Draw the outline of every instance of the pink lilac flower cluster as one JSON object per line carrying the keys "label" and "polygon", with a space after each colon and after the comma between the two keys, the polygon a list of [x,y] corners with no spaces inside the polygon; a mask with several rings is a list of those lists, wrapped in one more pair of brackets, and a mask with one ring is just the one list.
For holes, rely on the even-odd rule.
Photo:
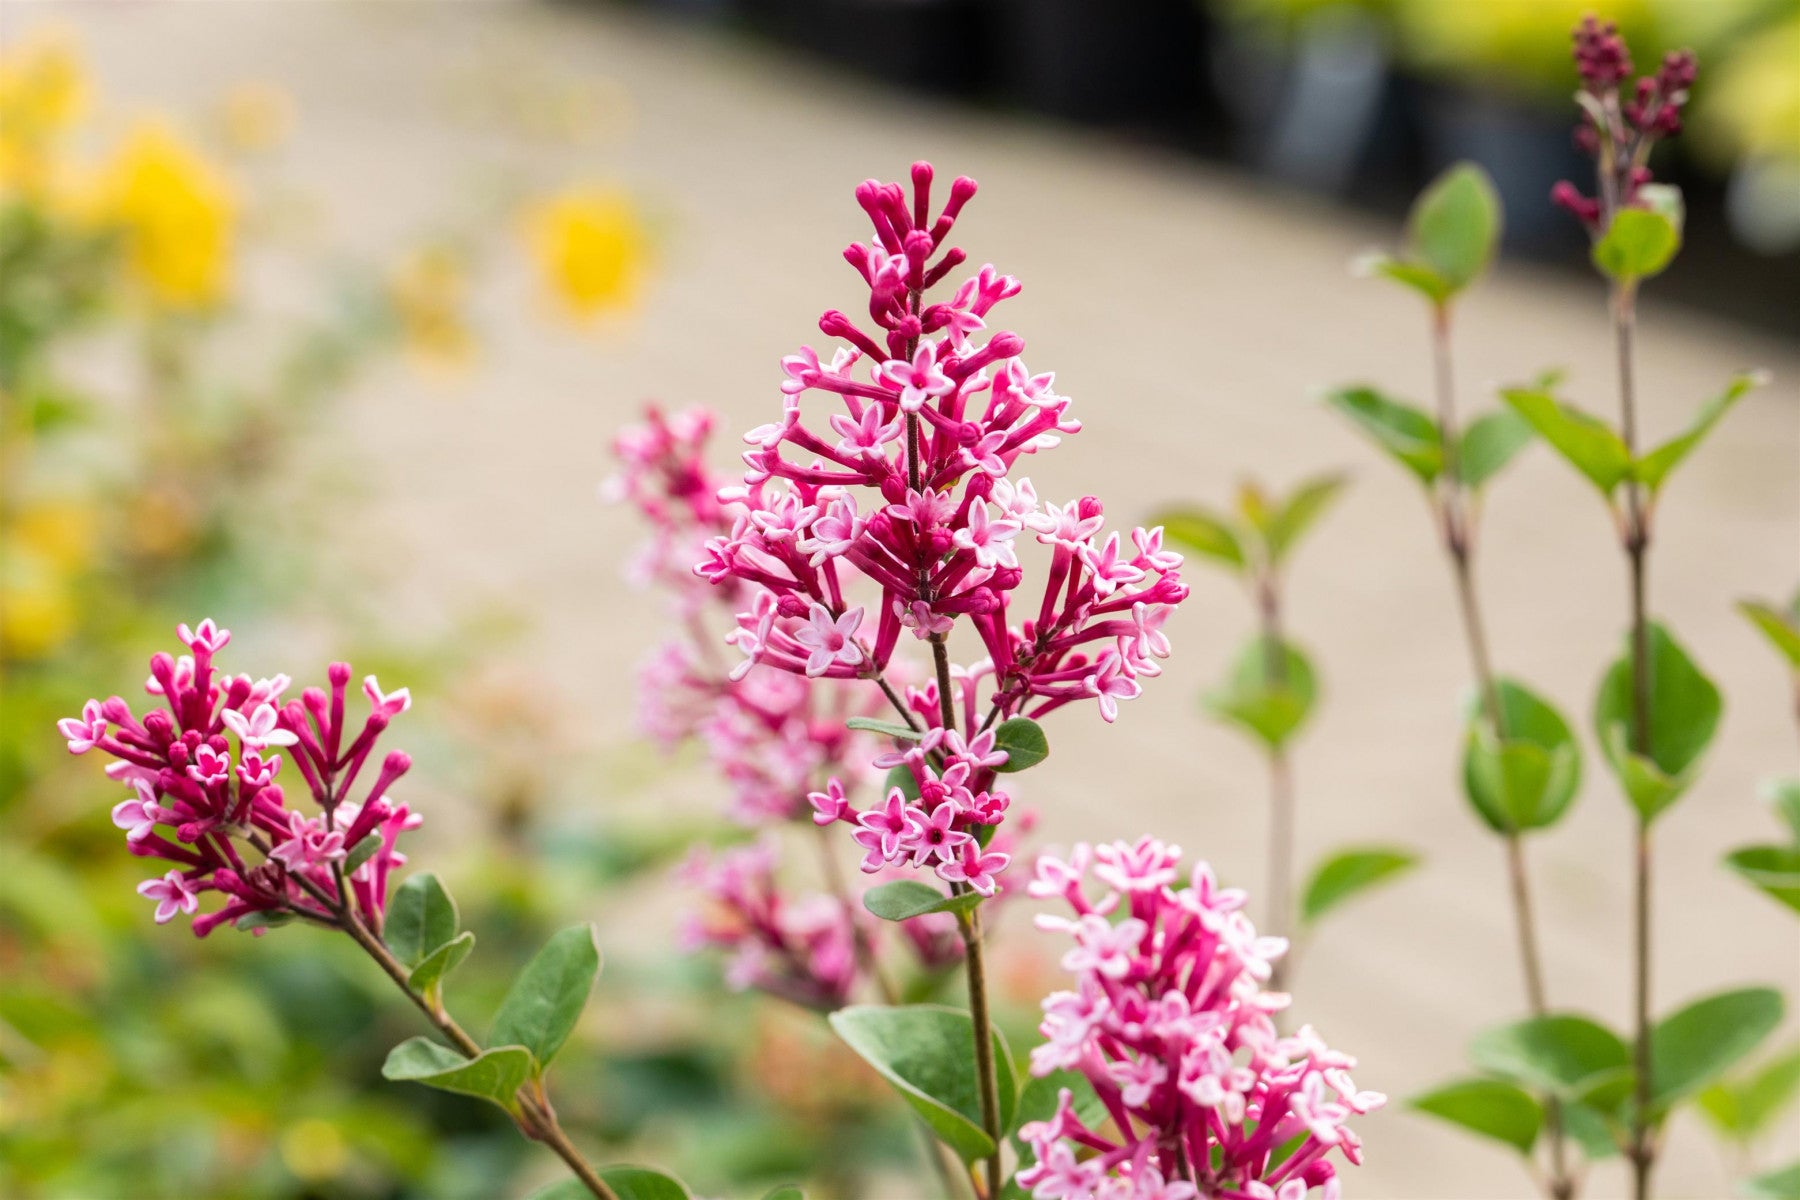
{"label": "pink lilac flower cluster", "polygon": [[1627,47],[1615,24],[1587,16],[1574,32],[1574,58],[1581,84],[1578,95],[1584,114],[1575,134],[1576,145],[1596,162],[1597,194],[1589,197],[1570,181],[1557,182],[1551,194],[1554,202],[1571,212],[1596,236],[1605,232],[1615,211],[1642,203],[1642,189],[1654,180],[1647,160],[1654,143],[1681,133],[1683,108],[1696,75],[1696,59],[1691,50],[1671,51],[1656,71],[1631,83],[1634,67]]}
{"label": "pink lilac flower cluster", "polygon": [[[1067,903],[1072,915],[1039,915],[1038,927],[1067,934],[1073,942],[1061,964],[1077,976],[1074,990],[1055,993],[1044,1000],[1043,1043],[1030,1056],[1034,1075],[1076,1070],[1090,1083],[1100,1108],[1080,1115],[1072,1090],[1064,1088],[1054,1115],[1020,1129],[1037,1160],[1016,1176],[1037,1200],[1300,1200],[1316,1187],[1327,1200],[1340,1195],[1334,1149],[1352,1166],[1360,1162],[1360,1140],[1346,1123],[1385,1104],[1385,1096],[1358,1090],[1348,1073],[1356,1060],[1327,1047],[1309,1026],[1282,1037],[1272,1018],[1290,1003],[1286,995],[1262,990],[1274,960],[1287,950],[1285,940],[1258,936],[1243,911],[1244,893],[1220,888],[1204,862],[1178,888],[1180,849],[1147,837],[1132,845],[1077,846],[1067,861],[1040,856],[1029,894]],[[1099,895],[1088,892],[1091,873]]]}
{"label": "pink lilac flower cluster", "polygon": [[[355,731],[346,712],[351,667],[337,662],[328,668],[329,691],[307,687],[298,700],[282,701],[291,683],[286,674],[259,680],[218,673],[214,658],[231,636],[209,619],[177,630],[188,655],[154,654],[145,691],[164,702],[138,718],[124,699],[89,700],[80,715],[57,724],[73,755],[97,750],[113,758],[105,773],[131,790],[111,813],[132,854],[173,864],[164,875],[143,882],[137,890],[156,904],[156,922],[196,913],[204,892],[222,893],[224,906],[192,920],[195,934],[204,936],[219,925],[259,914],[287,914],[334,923],[346,905],[370,928],[380,931],[391,873],[407,859],[395,849],[399,834],[417,827],[422,818],[386,798],[390,788],[412,765],[408,754],[393,750],[367,771],[378,741],[392,719],[411,705],[408,689],[384,693],[372,675],[362,682],[370,713]],[[280,783],[284,749],[319,811],[311,815],[289,807]],[[359,800],[350,798],[360,779],[368,785]]]}
{"label": "pink lilac flower cluster", "polygon": [[[911,188],[869,180],[855,190],[875,237],[847,248],[844,255],[867,286],[869,331],[835,309],[820,317],[820,331],[845,343],[827,361],[809,346],[784,360],[782,418],[748,433],[744,483],[719,493],[734,515],[732,527],[709,541],[695,572],[715,584],[751,593],[729,638],[751,662],[811,678],[877,679],[922,742],[885,762],[908,767],[919,796],[893,787],[878,807],[858,812],[835,784],[812,796],[818,823],[850,822],[868,872],[903,864],[932,867],[941,878],[989,893],[1007,855],[983,846],[1009,801],[991,786],[993,766],[1005,760],[991,736],[997,721],[1014,716],[1037,718],[1074,700],[1093,699],[1109,722],[1170,651],[1161,625],[1188,592],[1179,577],[1180,556],[1163,548],[1161,528],[1106,533],[1098,499],[1041,502],[1030,479],[1011,477],[1018,460],[1080,430],[1048,374],[1034,374],[1023,364],[1023,340],[1011,332],[985,333],[996,305],[1020,292],[1019,282],[986,265],[942,299],[929,298],[966,256],[945,241],[977,185],[956,178],[942,211],[932,216],[932,167],[916,163]],[[931,643],[938,682],[899,697],[885,678],[903,629]],[[1018,545],[1028,531],[1049,549],[1041,596],[1015,613],[1015,597],[1024,580]],[[986,654],[979,662],[952,670],[945,643],[959,617],[971,624]],[[822,393],[834,398],[823,420],[802,414],[801,397]]]}
{"label": "pink lilac flower cluster", "polygon": [[606,495],[629,502],[643,518],[652,535],[632,574],[672,603],[683,634],[651,652],[638,676],[641,726],[668,751],[697,738],[706,748],[712,765],[729,784],[729,812],[744,825],[791,820],[808,812],[806,796],[825,776],[836,775],[855,782],[871,754],[869,737],[846,728],[846,718],[871,712],[871,699],[847,683],[811,681],[745,662],[732,669],[720,660],[716,636],[705,631],[708,606],[728,617],[746,597],[713,588],[693,575],[691,564],[703,540],[731,527],[733,516],[716,498],[721,485],[705,462],[706,442],[717,421],[702,408],[667,416],[652,407],[643,424],[621,429],[613,445],[622,469],[604,488]]}
{"label": "pink lilac flower cluster", "polygon": [[[706,464],[706,445],[717,420],[700,408],[666,415],[652,407],[642,424],[625,428],[614,441],[621,471],[604,487],[605,496],[632,504],[653,534],[633,574],[672,602],[684,634],[652,652],[638,678],[642,727],[668,751],[696,740],[729,788],[728,813],[742,824],[767,828],[809,814],[808,794],[829,780],[839,791],[858,788],[872,772],[873,744],[870,735],[847,728],[848,717],[870,714],[881,699],[853,681],[809,678],[745,661],[728,668],[705,629],[709,606],[729,617],[748,589],[708,585],[690,570],[701,539],[730,530],[735,515],[716,498],[721,486]],[[715,854],[698,847],[678,876],[707,898],[707,910],[688,919],[684,940],[689,949],[709,947],[728,953],[727,982],[738,988],[757,988],[807,1006],[829,1010],[848,1003],[886,935],[849,895],[790,895],[778,883],[778,843],[768,837]],[[953,916],[933,914],[902,922],[897,931],[918,967],[931,972],[953,966],[963,955]]]}

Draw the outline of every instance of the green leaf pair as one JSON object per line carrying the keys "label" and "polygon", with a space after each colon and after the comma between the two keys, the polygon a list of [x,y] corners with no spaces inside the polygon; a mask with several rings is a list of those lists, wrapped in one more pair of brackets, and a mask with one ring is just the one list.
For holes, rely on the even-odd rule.
{"label": "green leaf pair", "polygon": [[[1421,409],[1368,386],[1354,386],[1327,393],[1326,402],[1351,420],[1368,438],[1428,487],[1445,473],[1448,458],[1442,432],[1436,420]],[[1470,489],[1480,489],[1497,476],[1530,441],[1534,432],[1525,419],[1509,409],[1485,414],[1465,427],[1455,448],[1457,480]]]}
{"label": "green leaf pair", "polygon": [[408,983],[435,1008],[441,1004],[441,991],[444,978],[469,955],[475,941],[473,932],[459,932],[460,919],[456,904],[435,873],[422,872],[409,877],[392,895],[382,930],[382,938],[396,958],[410,970]]}
{"label": "green leaf pair", "polygon": [[1719,1080],[1698,1093],[1694,1101],[1707,1118],[1721,1133],[1734,1140],[1747,1143],[1761,1135],[1781,1112],[1800,1095],[1800,1042],[1739,1078]]}
{"label": "green leaf pair", "polygon": [[1552,704],[1517,681],[1500,677],[1495,684],[1500,729],[1505,733],[1500,738],[1486,717],[1481,696],[1471,701],[1472,711],[1465,739],[1463,773],[1465,793],[1481,819],[1498,833],[1519,832],[1550,827],[1568,811],[1580,787],[1581,757],[1578,743],[1565,719]]}
{"label": "green leaf pair", "polygon": [[1607,498],[1628,479],[1641,483],[1654,496],[1663,487],[1676,467],[1693,451],[1740,399],[1765,381],[1760,373],[1748,373],[1735,376],[1726,389],[1703,406],[1685,431],[1635,459],[1621,436],[1607,423],[1559,399],[1550,388],[1540,385],[1502,389],[1502,398],[1547,443]]}
{"label": "green leaf pair", "polygon": [[1477,165],[1465,162],[1450,167],[1420,194],[1409,215],[1405,248],[1399,258],[1376,254],[1361,261],[1362,270],[1394,280],[1424,296],[1440,308],[1480,277],[1488,268],[1495,256],[1502,230],[1502,211],[1499,197],[1488,175]]}
{"label": "green leaf pair", "polygon": [[[1544,1124],[1546,1107],[1552,1100],[1559,1106],[1570,1133],[1591,1159],[1609,1156],[1626,1125],[1635,1092],[1632,1050],[1623,1039],[1600,1023],[1579,1014],[1553,1014],[1501,1026],[1478,1035],[1469,1048],[1471,1061],[1486,1077],[1456,1082],[1410,1101],[1412,1107],[1529,1155]],[[1675,1106],[1719,1078],[1779,1025],[1784,1011],[1780,992],[1765,987],[1724,992],[1692,1003],[1654,1025],[1650,1033],[1652,1072],[1649,1119],[1659,1126]]]}
{"label": "green leaf pair", "polygon": [[[975,1062],[973,1023],[968,1012],[938,1005],[910,1005],[902,1007],[852,1006],[832,1014],[829,1019],[838,1036],[896,1090],[942,1142],[969,1164],[991,1156],[997,1147],[983,1127]],[[992,1036],[999,1094],[1000,1124],[1003,1133],[1013,1130],[1019,1097],[1011,1053],[997,1029]]]}
{"label": "green leaf pair", "polygon": [[1602,679],[1594,710],[1595,731],[1606,758],[1642,821],[1649,823],[1665,811],[1694,783],[1701,756],[1714,736],[1724,706],[1720,692],[1661,624],[1652,622],[1647,630],[1646,734],[1649,754],[1634,751],[1636,711],[1633,659],[1630,642]]}
{"label": "green leaf pair", "polygon": [[1245,729],[1271,749],[1283,747],[1307,721],[1317,698],[1316,678],[1310,662],[1298,646],[1288,641],[1259,635],[1243,650],[1226,682],[1203,697],[1203,704],[1216,715]]}
{"label": "green leaf pair", "polygon": [[1256,484],[1247,482],[1239,488],[1235,513],[1226,514],[1203,506],[1188,506],[1165,511],[1152,518],[1169,540],[1241,577],[1278,569],[1303,537],[1329,509],[1347,482],[1342,476],[1327,474],[1306,479],[1285,497],[1273,497]]}

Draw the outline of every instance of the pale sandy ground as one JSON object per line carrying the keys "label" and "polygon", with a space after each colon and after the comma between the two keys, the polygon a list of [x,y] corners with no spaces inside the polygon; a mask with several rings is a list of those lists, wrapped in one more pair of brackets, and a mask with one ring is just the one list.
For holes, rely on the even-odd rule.
{"label": "pale sandy ground", "polygon": [[[775,358],[807,339],[820,309],[857,302],[838,248],[861,230],[849,188],[924,156],[984,182],[960,241],[1027,282],[1006,321],[1027,336],[1033,367],[1054,370],[1089,429],[1030,472],[1046,496],[1092,490],[1123,520],[1182,496],[1219,500],[1246,468],[1284,483],[1319,467],[1353,467],[1356,488],[1296,571],[1292,623],[1327,673],[1330,699],[1298,758],[1308,854],[1345,840],[1412,842],[1430,855],[1428,869],[1334,925],[1310,951],[1299,980],[1301,1010],[1364,1060],[1360,1081],[1402,1097],[1455,1072],[1470,1033],[1521,1008],[1496,847],[1465,812],[1452,778],[1465,666],[1447,586],[1414,488],[1307,397],[1325,382],[1367,376],[1416,393],[1427,385],[1420,314],[1406,298],[1349,276],[1344,264],[1392,231],[1175,158],[872,90],[720,37],[623,18],[507,5],[194,4],[51,7],[84,28],[114,97],[194,107],[235,79],[270,79],[293,90],[304,118],[286,168],[326,201],[341,234],[374,251],[469,201],[474,163],[622,179],[667,209],[668,249],[651,299],[630,326],[597,341],[545,331],[516,278],[484,314],[490,340],[482,369],[447,394],[398,371],[363,390],[344,426],[356,454],[378,466],[371,518],[394,543],[394,611],[425,624],[475,599],[502,596],[536,616],[532,664],[566,693],[574,724],[600,746],[630,741],[629,670],[656,630],[654,605],[618,583],[616,557],[636,536],[627,517],[592,502],[611,430],[649,397],[717,406],[740,429],[776,411]],[[1800,355],[1793,346],[1656,305],[1653,288],[1643,323],[1646,425],[1665,433],[1739,366],[1767,365],[1778,381],[1735,414],[1671,489],[1655,559],[1653,601],[1730,694],[1730,709],[1703,783],[1660,828],[1657,993],[1663,1006],[1728,983],[1777,982],[1800,996],[1800,950],[1792,917],[1720,873],[1721,853],[1776,829],[1752,797],[1757,778],[1795,767],[1795,736],[1782,672],[1729,605],[1735,596],[1786,593],[1800,573]],[[1244,605],[1224,584],[1196,570],[1194,598],[1171,625],[1178,656],[1115,727],[1072,713],[1052,725],[1060,767],[1029,778],[1052,841],[1159,832],[1254,883],[1261,830],[1259,764],[1242,743],[1198,719],[1191,698],[1218,674],[1247,627]],[[1592,495],[1540,450],[1505,481],[1492,505],[1485,579],[1497,658],[1581,716],[1623,621],[1623,573]],[[1533,852],[1555,1001],[1624,1021],[1627,819],[1608,776],[1592,764],[1579,809]],[[1513,267],[1469,303],[1460,372],[1466,394],[1561,363],[1593,405],[1607,404],[1610,350],[1598,291]],[[509,143],[504,130],[448,115],[457,80],[509,72],[608,79],[629,91],[637,113],[626,136],[596,152]],[[1350,1187],[1364,1197],[1526,1197],[1530,1186],[1505,1155],[1397,1110],[1367,1123],[1368,1163]],[[1696,1122],[1677,1121],[1661,1185],[1667,1196],[1725,1197],[1728,1177]],[[1800,1126],[1791,1120],[1764,1153],[1769,1163],[1800,1152]],[[1617,1168],[1595,1175],[1593,1197],[1621,1194]],[[10,4],[9,30],[44,11]]]}

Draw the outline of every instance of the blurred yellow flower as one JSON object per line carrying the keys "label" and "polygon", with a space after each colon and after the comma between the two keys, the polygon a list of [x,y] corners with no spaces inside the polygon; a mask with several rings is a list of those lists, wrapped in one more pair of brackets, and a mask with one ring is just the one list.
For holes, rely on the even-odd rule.
{"label": "blurred yellow flower", "polygon": [[40,29],[20,40],[16,45],[0,53],[0,189],[32,190],[43,186],[51,169],[55,141],[84,115],[92,97],[86,68],[72,35],[62,30]]}
{"label": "blurred yellow flower", "polygon": [[130,271],[155,301],[171,307],[204,307],[221,299],[229,285],[238,202],[229,181],[162,121],[144,120],[134,126],[103,172],[99,198],[106,219],[124,233]]}
{"label": "blurred yellow flower", "polygon": [[1633,36],[1633,49],[1645,53],[1645,62],[1654,65],[1643,32],[1650,23],[1649,0],[1610,0],[1600,5],[1594,0],[1396,0],[1396,14],[1406,55],[1437,69],[1479,67],[1498,77],[1573,91],[1574,77],[1570,58],[1571,30],[1589,13],[1598,11]]}
{"label": "blurred yellow flower", "polygon": [[219,125],[225,141],[232,149],[246,153],[260,153],[274,148],[284,141],[292,131],[295,119],[293,99],[279,87],[257,82],[246,82],[233,86],[221,99],[218,112]]}
{"label": "blurred yellow flower", "polygon": [[99,528],[99,515],[94,505],[85,501],[63,500],[31,504],[16,516],[9,531],[10,538],[61,571],[71,573],[85,567],[92,561]]}
{"label": "blurred yellow flower", "polygon": [[93,504],[77,501],[47,501],[29,505],[13,517],[0,540],[0,646],[9,657],[40,658],[57,651],[73,634],[77,624],[74,576],[92,562],[98,535],[99,515]]}
{"label": "blurred yellow flower", "polygon": [[635,300],[648,264],[650,250],[648,234],[631,199],[620,190],[582,184],[553,195],[531,206],[525,217],[526,238],[548,291],[568,315],[583,322],[610,310],[629,307]]}
{"label": "blurred yellow flower", "polygon": [[465,366],[474,354],[475,340],[464,314],[469,289],[466,268],[461,256],[449,247],[434,245],[421,248],[408,255],[389,279],[388,296],[398,319],[405,348],[418,360],[430,366],[452,368]]}
{"label": "blurred yellow flower", "polygon": [[1715,70],[1698,116],[1703,129],[1720,134],[1725,148],[1732,152],[1800,160],[1800,15],[1756,35]]}

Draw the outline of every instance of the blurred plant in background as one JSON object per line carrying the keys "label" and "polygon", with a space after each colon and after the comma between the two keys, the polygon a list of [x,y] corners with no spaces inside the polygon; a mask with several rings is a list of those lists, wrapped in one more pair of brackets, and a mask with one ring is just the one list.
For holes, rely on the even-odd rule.
{"label": "blurred plant in background", "polygon": [[[495,1195],[529,1155],[504,1117],[449,1097],[426,1109],[373,1080],[388,1045],[413,1029],[344,949],[283,930],[248,956],[234,934],[200,952],[184,938],[145,939],[140,866],[103,848],[115,834],[46,728],[92,693],[113,691],[119,662],[141,657],[180,617],[202,608],[233,612],[252,642],[320,625],[355,629],[366,661],[426,685],[446,669],[481,670],[445,644],[403,643],[349,600],[299,585],[332,563],[322,531],[356,492],[340,454],[320,457],[308,435],[354,382],[402,351],[425,363],[467,364],[476,344],[465,265],[432,241],[399,253],[397,266],[322,260],[319,247],[283,244],[285,191],[271,160],[295,122],[291,100],[264,82],[235,87],[203,118],[109,112],[72,36],[41,29],[10,41],[0,60],[0,820],[6,825],[0,918],[0,1191],[19,1196]],[[468,922],[502,947],[535,944],[568,911],[557,888],[631,876],[663,859],[626,838],[545,867],[528,827],[546,781],[505,767],[504,738],[456,763],[468,780],[508,779],[498,831],[464,895]],[[640,1084],[614,1089],[632,1108],[605,1115],[576,1104],[566,1118],[622,1138],[658,1111],[667,1078],[626,1058],[592,1068],[643,1075]],[[646,271],[633,243],[588,245],[583,270],[616,283],[590,297],[592,309],[635,303]],[[296,313],[246,289],[252,259],[296,269],[315,297]],[[704,1051],[677,1050],[685,1097],[729,1087],[726,1072],[702,1070]],[[503,948],[465,986],[492,1002],[518,962]]]}

